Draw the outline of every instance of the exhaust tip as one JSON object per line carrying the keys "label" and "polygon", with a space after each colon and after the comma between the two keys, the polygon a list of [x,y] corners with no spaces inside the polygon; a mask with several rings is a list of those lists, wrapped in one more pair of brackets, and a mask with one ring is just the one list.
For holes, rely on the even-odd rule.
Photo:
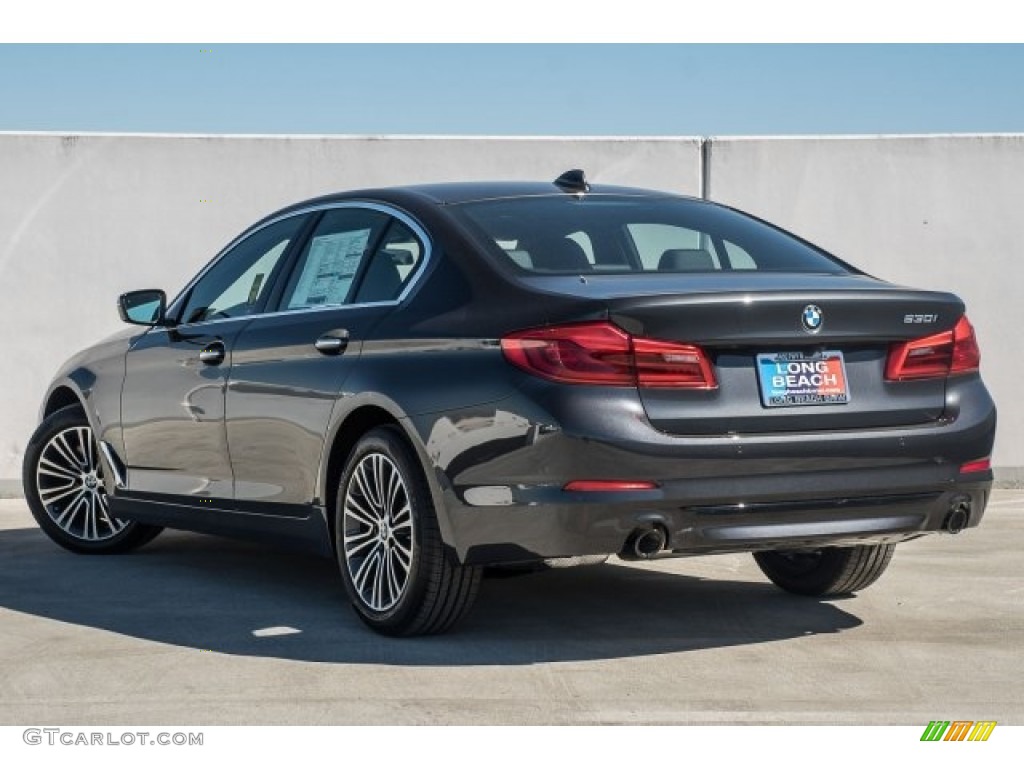
{"label": "exhaust tip", "polygon": [[620,554],[621,558],[627,560],[641,560],[650,559],[666,548],[667,540],[667,534],[659,525],[649,528],[641,528],[634,531],[627,541],[625,546]]}
{"label": "exhaust tip", "polygon": [[971,504],[969,500],[962,499],[954,502],[946,516],[943,526],[946,531],[953,534],[957,534],[964,530],[968,525],[970,518],[971,508]]}

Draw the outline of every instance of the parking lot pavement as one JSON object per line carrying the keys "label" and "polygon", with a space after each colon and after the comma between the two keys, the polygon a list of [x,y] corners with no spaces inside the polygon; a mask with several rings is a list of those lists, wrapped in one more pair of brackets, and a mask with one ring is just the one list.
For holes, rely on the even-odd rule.
{"label": "parking lot pavement", "polygon": [[511,724],[722,723],[924,724],[933,719],[993,720],[1024,725],[1024,568],[1024,491],[997,491],[982,526],[959,536],[931,537],[901,545],[883,580],[855,598],[825,601],[785,595],[765,581],[749,556],[715,556],[637,565],[618,563],[485,581],[477,608],[453,635],[405,640],[381,639],[363,628],[347,605],[332,562],[255,545],[191,534],[167,533],[131,556],[93,557],[68,554],[44,539],[21,501],[0,501],[0,724],[197,724],[507,723]]}

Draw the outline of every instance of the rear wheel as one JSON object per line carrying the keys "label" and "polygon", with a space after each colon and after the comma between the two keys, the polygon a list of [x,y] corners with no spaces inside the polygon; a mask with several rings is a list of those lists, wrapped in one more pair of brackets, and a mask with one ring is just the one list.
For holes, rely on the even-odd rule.
{"label": "rear wheel", "polygon": [[887,568],[896,546],[892,544],[879,544],[848,547],[833,547],[814,550],[787,550],[756,552],[754,558],[761,570],[771,581],[784,590],[797,594],[815,596],[836,596],[849,594],[864,589],[876,581]]}
{"label": "rear wheel", "polygon": [[369,431],[354,448],[341,478],[335,514],[335,544],[345,588],[360,619],[381,634],[407,636],[440,633],[450,628],[470,609],[478,591],[482,569],[453,562],[445,552],[429,490],[417,459],[397,429],[383,426]]}
{"label": "rear wheel", "polygon": [[162,529],[114,517],[110,512],[104,480],[104,471],[95,437],[86,416],[78,406],[72,406],[57,411],[43,421],[30,440],[23,465],[23,485],[30,510],[40,527],[55,543],[74,552],[100,554],[124,552],[138,547],[153,539]]}

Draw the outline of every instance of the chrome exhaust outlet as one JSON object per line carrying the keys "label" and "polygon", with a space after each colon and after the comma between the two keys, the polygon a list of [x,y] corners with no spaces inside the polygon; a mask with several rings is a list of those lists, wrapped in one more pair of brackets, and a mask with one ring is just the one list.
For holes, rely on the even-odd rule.
{"label": "chrome exhaust outlet", "polygon": [[646,560],[652,558],[665,549],[667,542],[667,535],[661,526],[655,526],[648,528],[641,528],[636,530],[631,534],[619,556],[622,560]]}
{"label": "chrome exhaust outlet", "polygon": [[951,534],[958,534],[968,526],[971,510],[971,502],[967,499],[958,499],[952,505],[943,523],[943,528]]}

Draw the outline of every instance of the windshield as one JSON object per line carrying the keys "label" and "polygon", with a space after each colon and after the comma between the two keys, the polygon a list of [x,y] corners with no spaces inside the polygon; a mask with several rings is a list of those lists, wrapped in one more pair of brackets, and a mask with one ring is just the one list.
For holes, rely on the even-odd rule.
{"label": "windshield", "polygon": [[682,198],[625,197],[594,194],[581,197],[566,195],[485,200],[451,206],[454,213],[490,247],[493,254],[521,269],[544,274],[578,274],[582,272],[619,273],[753,271],[812,273],[847,273],[851,269],[825,253],[776,228],[730,209]]}

